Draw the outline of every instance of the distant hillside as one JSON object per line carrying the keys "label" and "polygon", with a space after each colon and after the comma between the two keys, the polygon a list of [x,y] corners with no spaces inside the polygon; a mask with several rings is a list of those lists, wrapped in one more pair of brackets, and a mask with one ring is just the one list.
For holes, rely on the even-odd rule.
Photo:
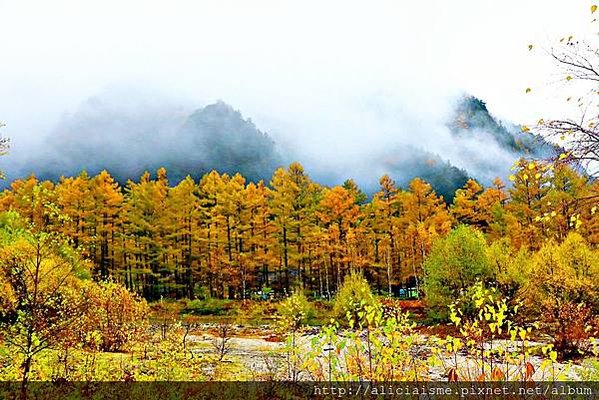
{"label": "distant hillside", "polygon": [[469,178],[474,178],[487,184],[496,177],[505,177],[510,165],[516,160],[523,157],[545,158],[553,147],[540,138],[530,134],[522,133],[518,126],[511,124],[504,124],[490,113],[483,101],[472,96],[463,96],[456,105],[454,112],[447,125],[455,139],[453,145],[455,149],[450,153],[460,155],[459,159],[467,159],[466,165],[460,168],[455,165],[456,159],[444,159],[440,156],[414,144],[408,144],[395,149],[384,157],[384,167],[404,188],[413,177],[420,177],[430,183],[438,194],[442,194],[446,201],[452,201],[455,191],[463,186]]}
{"label": "distant hillside", "polygon": [[[166,168],[171,182],[176,183],[188,175],[198,178],[213,169],[231,174],[239,172],[250,181],[264,180],[268,182],[275,169],[295,161],[305,162],[290,149],[283,153],[270,136],[258,129],[254,123],[232,107],[221,101],[193,111],[152,99],[131,101],[127,98],[116,100],[114,95],[96,97],[84,102],[74,114],[65,117],[50,132],[43,147],[39,149],[31,149],[27,159],[16,159],[5,168],[9,181],[33,173],[41,179],[57,180],[62,176],[76,175],[83,170],[95,175],[105,168],[123,184],[129,179],[137,180],[145,170],[153,172],[162,166]],[[444,138],[444,147],[436,149],[442,153],[436,154],[419,144],[421,138],[416,135],[387,148],[377,155],[365,149],[363,160],[356,158],[356,164],[368,166],[359,171],[364,179],[364,190],[371,194],[377,190],[376,183],[382,173],[388,173],[401,185],[406,187],[411,179],[419,176],[432,184],[438,194],[443,195],[446,201],[452,201],[454,192],[472,177],[487,185],[497,176],[505,178],[513,162],[520,157],[545,157],[552,147],[531,135],[522,133],[516,125],[503,123],[491,115],[483,101],[466,95],[455,106],[455,111],[443,129],[449,129],[449,139]],[[307,161],[308,172],[318,177],[325,177],[320,182],[328,185],[339,184],[334,177],[342,175],[346,171],[329,171],[317,161]],[[331,147],[330,160],[344,156]]]}
{"label": "distant hillside", "polygon": [[42,179],[57,179],[62,175],[75,175],[83,169],[94,175],[105,168],[123,184],[128,179],[137,179],[146,170],[152,171],[165,166],[172,182],[177,182],[188,175],[198,178],[213,169],[231,174],[239,172],[250,180],[269,179],[274,169],[282,164],[271,138],[229,105],[219,102],[197,110],[190,115],[181,109],[174,108],[160,109],[142,106],[129,109],[114,109],[99,99],[94,99],[84,104],[75,114],[61,122],[48,137],[45,148],[46,158],[32,158],[22,176],[33,172]]}
{"label": "distant hillside", "polygon": [[449,162],[442,159],[437,155],[412,146],[406,146],[393,152],[396,157],[385,157],[384,165],[390,175],[394,177],[399,185],[405,188],[413,178],[420,177],[432,185],[438,195],[442,195],[447,202],[453,199],[455,191],[463,186],[471,177],[468,172],[454,166]]}
{"label": "distant hillside", "polygon": [[519,156],[540,157],[544,157],[551,148],[549,144],[540,138],[529,134],[523,133],[518,126],[511,124],[507,126],[503,123],[491,115],[484,101],[472,96],[464,96],[457,105],[454,120],[449,122],[449,127],[456,136],[477,136],[486,135],[504,149],[510,151]]}
{"label": "distant hillside", "polygon": [[276,168],[283,164],[275,146],[275,142],[266,134],[260,131],[250,119],[244,119],[240,112],[223,102],[219,102],[198,110],[188,117],[182,128],[177,135],[175,160],[171,162],[173,169],[184,175],[192,169],[204,173],[214,169],[231,174],[239,172],[245,177],[254,181],[262,179],[268,181]]}

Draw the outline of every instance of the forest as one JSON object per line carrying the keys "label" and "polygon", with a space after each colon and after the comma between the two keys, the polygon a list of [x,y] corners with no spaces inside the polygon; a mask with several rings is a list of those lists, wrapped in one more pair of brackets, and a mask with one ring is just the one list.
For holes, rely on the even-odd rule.
{"label": "forest", "polygon": [[[203,296],[236,299],[251,299],[264,288],[270,288],[280,297],[299,287],[315,299],[330,299],[350,271],[360,271],[380,294],[411,288],[421,291],[425,262],[436,240],[444,237],[456,226],[467,225],[482,233],[491,247],[503,246],[504,254],[533,254],[549,241],[562,242],[572,231],[582,235],[589,246],[595,247],[599,240],[599,222],[592,199],[599,191],[597,183],[565,166],[554,168],[540,162],[522,160],[515,165],[509,190],[499,178],[487,189],[472,179],[456,192],[453,203],[448,204],[422,179],[414,179],[406,189],[398,188],[389,175],[380,178],[380,190],[369,200],[350,179],[341,186],[324,187],[312,181],[300,164],[294,163],[289,168],[276,170],[270,183],[249,183],[239,174],[231,176],[213,171],[196,183],[190,177],[170,187],[166,169],[157,170],[155,180],[148,173],[121,189],[106,170],[91,178],[84,172],[76,177],[63,178],[57,183],[30,178],[16,181],[0,197],[4,219],[16,218],[40,231],[60,234],[92,264],[92,275],[99,280],[111,279],[151,301],[163,298],[194,298]],[[519,271],[502,271],[502,266],[479,277],[495,281],[497,275]],[[499,266],[501,261],[490,259],[488,265]]]}

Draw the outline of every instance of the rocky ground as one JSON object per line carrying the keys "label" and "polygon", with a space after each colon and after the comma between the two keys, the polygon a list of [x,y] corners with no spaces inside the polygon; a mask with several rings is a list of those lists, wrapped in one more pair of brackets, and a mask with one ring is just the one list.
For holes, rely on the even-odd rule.
{"label": "rocky ground", "polygon": [[[227,336],[229,349],[224,360],[240,362],[250,375],[275,379],[284,378],[287,354],[281,337],[269,326],[250,327],[238,325],[233,325]],[[576,364],[555,363],[548,369],[542,369],[543,358],[533,354],[528,360],[534,368],[533,380],[550,380],[553,376],[573,380],[580,379],[581,366]],[[428,379],[442,381],[447,380],[447,370],[453,365],[459,365],[461,376],[469,376],[473,380],[477,379],[473,375],[480,371],[475,360],[464,353],[459,353],[455,359],[443,359],[438,365],[429,368]],[[195,352],[209,354],[215,352],[214,344],[223,339],[218,333],[218,324],[204,324],[188,336],[187,340],[195,345]],[[418,344],[414,349],[414,354],[425,357],[430,354],[430,335],[424,334],[418,334]],[[300,346],[310,346],[311,339],[318,333],[318,328],[312,328],[306,332],[298,342]],[[517,367],[505,366],[501,367],[510,374],[518,375]],[[509,346],[507,341],[495,341],[492,346]],[[529,343],[529,347],[540,347],[544,343]]]}

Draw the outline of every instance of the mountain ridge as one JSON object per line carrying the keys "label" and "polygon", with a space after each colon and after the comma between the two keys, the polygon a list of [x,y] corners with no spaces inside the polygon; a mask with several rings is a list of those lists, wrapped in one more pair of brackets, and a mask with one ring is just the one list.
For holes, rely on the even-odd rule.
{"label": "mountain ridge", "polygon": [[[6,170],[10,179],[25,177],[33,173],[40,179],[58,180],[62,176],[77,175],[82,169],[93,175],[105,169],[123,184],[130,179],[136,180],[146,171],[154,171],[162,167],[166,168],[171,182],[177,182],[190,175],[196,179],[214,169],[222,173],[240,173],[250,181],[269,180],[276,168],[287,165],[298,158],[292,154],[285,157],[273,137],[261,130],[238,110],[221,100],[191,111],[175,106],[144,103],[139,106],[130,103],[125,107],[116,107],[101,98],[92,98],[86,102],[72,115],[67,117],[54,128],[44,144],[48,157],[32,157],[23,164],[28,166],[17,171]],[[447,201],[451,201],[455,191],[472,177],[482,182],[509,172],[500,170],[494,159],[478,151],[478,142],[483,147],[492,140],[505,158],[516,159],[529,156],[540,157],[548,146],[523,133],[514,125],[506,125],[492,115],[483,101],[473,96],[465,96],[455,104],[455,110],[447,125],[461,158],[467,160],[467,165],[455,165],[454,160],[435,154],[420,146],[408,143],[390,148],[379,154],[377,161],[380,167],[405,187],[411,179],[418,176],[429,182]],[[477,145],[469,149],[464,143]],[[342,182],[323,182],[328,185]],[[366,190],[371,192],[376,189],[372,187]]]}

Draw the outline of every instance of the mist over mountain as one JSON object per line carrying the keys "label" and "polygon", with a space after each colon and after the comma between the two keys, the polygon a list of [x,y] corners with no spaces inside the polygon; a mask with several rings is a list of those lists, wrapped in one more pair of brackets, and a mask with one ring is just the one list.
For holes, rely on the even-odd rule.
{"label": "mist over mountain", "polygon": [[[436,191],[450,202],[455,191],[472,177],[488,185],[496,176],[505,177],[515,159],[528,156],[543,157],[552,149],[547,143],[521,131],[517,125],[503,123],[491,115],[483,101],[471,96],[463,96],[457,101],[449,118],[439,130],[443,135],[436,140],[435,133],[424,132],[415,127],[412,136],[398,133],[386,143],[373,143],[372,149],[359,149],[351,161],[355,170],[345,170],[343,164],[334,162],[343,156],[337,148],[327,149],[327,164],[314,159],[303,159],[300,149],[282,149],[277,139],[262,131],[239,111],[222,101],[196,109],[180,106],[173,102],[117,101],[109,96],[97,96],[83,103],[73,114],[65,116],[49,133],[39,148],[33,148],[26,156],[14,157],[5,169],[9,179],[4,183],[33,174],[42,179],[58,180],[62,176],[78,175],[83,169],[93,175],[106,168],[122,185],[129,179],[137,180],[146,170],[152,172],[161,167],[166,167],[171,182],[175,184],[188,175],[198,178],[213,169],[231,174],[239,172],[250,181],[269,180],[274,170],[293,161],[300,161],[317,181],[329,185],[340,184],[343,174],[353,174],[357,167],[360,171],[362,188],[369,193],[376,191],[379,177],[384,173],[391,175],[401,186],[406,187],[412,178],[420,177],[432,184]],[[404,133],[412,127],[401,127]]]}
{"label": "mist over mountain", "polygon": [[489,111],[484,101],[472,96],[464,96],[458,104],[456,108],[455,117],[450,126],[450,128],[455,135],[465,137],[477,135],[493,141],[503,149],[519,154],[535,157],[545,157],[551,146],[541,138],[529,134],[523,133],[519,127],[513,124],[506,125],[492,116]]}
{"label": "mist over mountain", "polygon": [[262,132],[248,119],[244,119],[240,112],[221,101],[192,112],[180,107],[142,104],[127,108],[116,108],[101,98],[93,98],[84,103],[74,115],[65,118],[52,131],[39,150],[33,152],[17,171],[9,168],[9,179],[26,176],[32,173],[41,179],[57,180],[62,176],[77,175],[82,169],[93,175],[105,169],[123,184],[129,179],[137,180],[145,171],[155,172],[159,167],[165,167],[172,182],[176,183],[190,175],[197,179],[212,169],[231,174],[238,172],[250,180],[268,179],[276,168],[282,164],[274,143],[268,135]]}
{"label": "mist over mountain", "polygon": [[384,166],[388,172],[396,181],[402,187],[408,187],[410,181],[414,178],[418,177],[430,183],[438,194],[443,196],[447,200],[451,201],[454,196],[454,192],[465,184],[467,180],[472,176],[466,171],[456,167],[449,162],[444,160],[438,155],[425,151],[424,149],[411,146],[405,146],[394,151],[395,156],[390,155],[383,159]]}
{"label": "mist over mountain", "polygon": [[251,181],[263,180],[268,181],[274,170],[283,165],[283,160],[276,149],[274,141],[265,133],[260,131],[250,119],[244,119],[241,113],[222,101],[195,111],[188,117],[180,130],[174,143],[174,152],[168,161],[167,170],[171,171],[179,178],[198,170],[201,175],[215,168],[222,173],[234,174],[238,172]]}

